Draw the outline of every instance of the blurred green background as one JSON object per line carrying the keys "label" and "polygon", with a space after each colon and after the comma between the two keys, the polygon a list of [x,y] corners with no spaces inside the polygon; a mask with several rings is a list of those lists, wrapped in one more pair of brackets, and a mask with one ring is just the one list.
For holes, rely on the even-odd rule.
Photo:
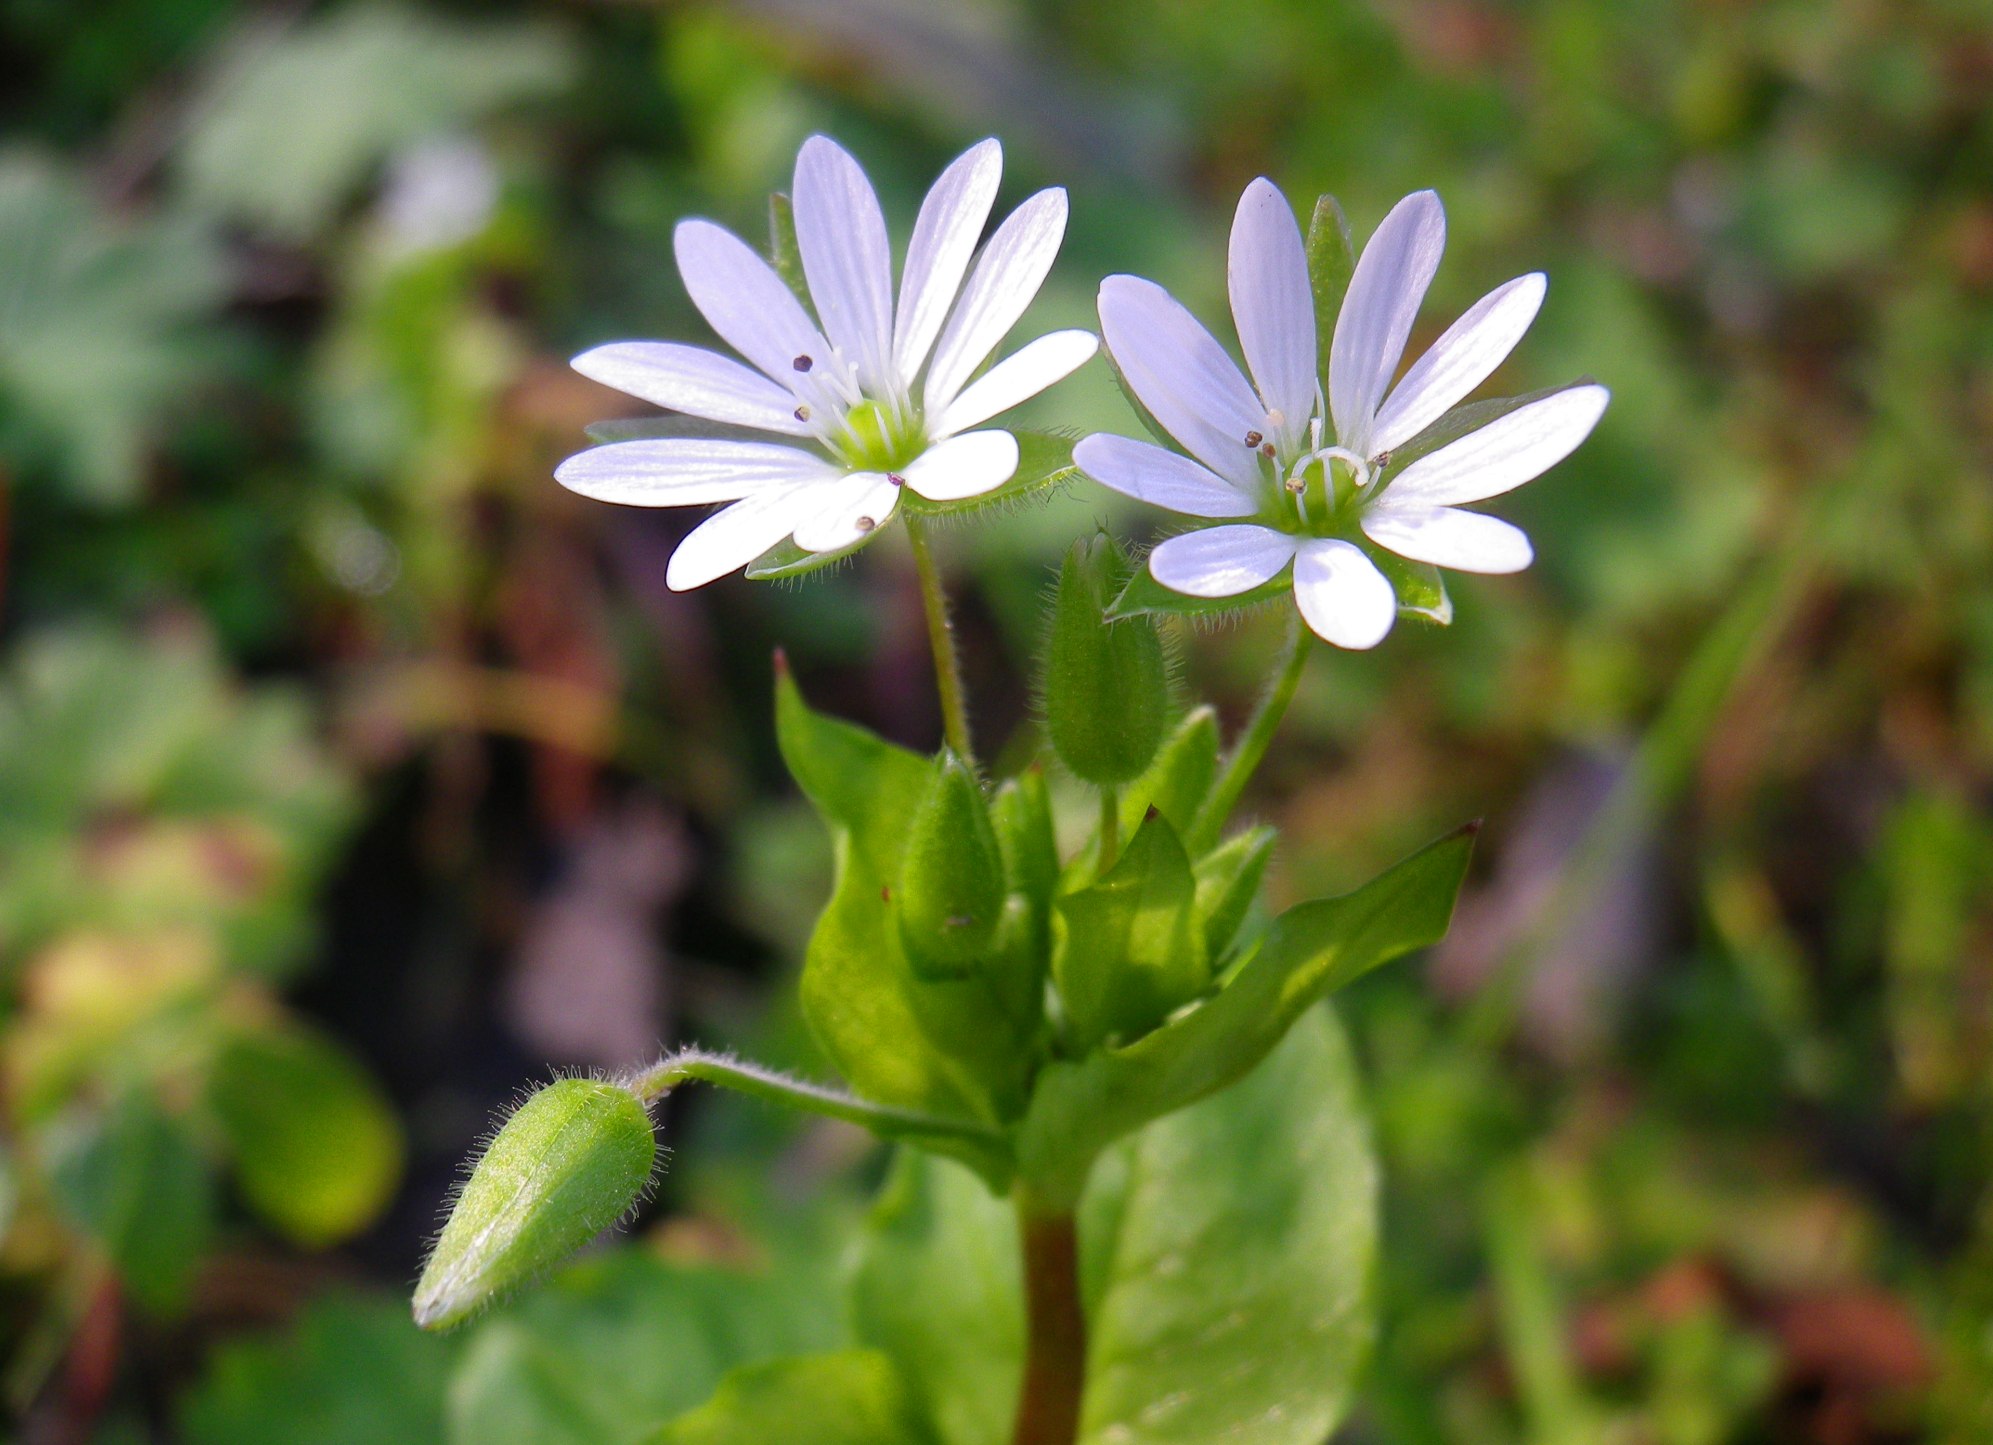
{"label": "blurred green background", "polygon": [[[804,135],[831,131],[868,166],[900,236],[938,166],[987,133],[1006,142],[1006,199],[1061,182],[1074,197],[1068,247],[1027,328],[1089,323],[1100,275],[1145,273],[1223,323],[1223,237],[1240,187],[1268,173],[1299,203],[1333,190],[1363,235],[1409,189],[1440,189],[1452,237],[1420,337],[1509,275],[1547,270],[1551,297],[1500,390],[1598,376],[1615,400],[1593,441],[1503,509],[1533,532],[1540,563],[1521,578],[1461,580],[1451,630],[1403,628],[1375,655],[1319,655],[1252,806],[1284,827],[1276,893],[1339,888],[1468,815],[1490,820],[1453,938],[1348,995],[1388,1178],[1378,1346],[1347,1441],[1651,1445],[1993,1440],[1993,16],[1983,0],[742,0],[729,4],[0,0],[0,1392],[23,1441],[600,1442],[703,1398],[727,1364],[835,1338],[829,1277],[880,1164],[856,1139],[706,1097],[672,1104],[674,1163],[635,1236],[460,1338],[416,1336],[402,1298],[459,1159],[520,1085],[555,1068],[618,1068],[685,1037],[820,1069],[784,1000],[827,852],[773,756],[768,655],[780,641],[818,703],[925,749],[939,736],[911,571],[899,536],[808,585],[664,590],[663,561],[692,518],[583,503],[549,478],[590,421],[641,409],[566,370],[570,353],[616,337],[707,339],[669,260],[674,221],[707,213],[754,237]],[[1090,488],[949,537],[981,734],[1022,727],[1039,597],[1063,542],[1102,518],[1140,538],[1151,521]],[[1188,639],[1187,677],[1237,718],[1278,638],[1266,617]],[[1098,362],[1029,412],[1040,423],[1135,429]]]}

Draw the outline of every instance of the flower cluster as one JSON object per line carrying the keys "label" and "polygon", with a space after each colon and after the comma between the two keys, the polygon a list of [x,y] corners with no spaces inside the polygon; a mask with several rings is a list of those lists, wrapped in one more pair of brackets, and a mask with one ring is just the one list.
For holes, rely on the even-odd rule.
{"label": "flower cluster", "polygon": [[[1345,648],[1372,648],[1388,634],[1401,605],[1392,560],[1480,573],[1515,573],[1533,560],[1528,537],[1506,521],[1465,509],[1529,482],[1578,447],[1602,416],[1609,394],[1589,382],[1506,403],[1459,405],[1503,363],[1535,318],[1547,286],[1538,272],[1509,281],[1475,304],[1399,377],[1399,365],[1445,244],[1444,209],[1430,190],[1403,199],[1354,260],[1323,368],[1315,316],[1325,278],[1311,274],[1309,246],[1283,193],[1264,177],[1245,188],[1230,235],[1229,294],[1245,370],[1187,309],[1151,280],[1115,274],[1100,285],[1099,315],[1107,352],[1159,442],[1095,433],[1072,448],[1071,461],[1085,476],[1126,495],[1207,524],[1165,539],[1147,559],[1152,579],[1188,599],[1232,599],[1290,586],[1303,620],[1319,637]],[[983,424],[1068,375],[1095,353],[1096,337],[1079,329],[1049,333],[982,370],[1044,284],[1064,234],[1068,201],[1056,187],[1027,198],[976,251],[1001,178],[1001,147],[992,139],[973,147],[945,170],[921,205],[895,299],[885,221],[874,190],[851,155],[820,135],[803,145],[793,180],[794,235],[809,307],[766,259],[715,223],[688,219],[675,233],[677,260],[690,296],[715,331],[751,364],[676,342],[619,342],[591,349],[573,364],[591,378],[704,423],[695,433],[613,443],[571,457],[556,474],[569,489],[606,501],[655,506],[726,504],[688,534],[668,564],[669,586],[696,588],[790,543],[804,554],[837,555],[861,545],[894,515],[905,489],[940,508],[1002,488],[1019,470],[1017,437]]]}

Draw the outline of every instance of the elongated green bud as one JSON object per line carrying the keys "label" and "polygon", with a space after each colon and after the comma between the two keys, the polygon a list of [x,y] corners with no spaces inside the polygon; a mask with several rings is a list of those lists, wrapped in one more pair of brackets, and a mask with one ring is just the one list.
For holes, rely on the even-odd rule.
{"label": "elongated green bud", "polygon": [[959,975],[988,952],[1001,920],[1005,895],[1003,860],[978,781],[969,768],[951,752],[944,752],[910,824],[899,886],[894,894],[902,943],[916,972],[926,976]]}
{"label": "elongated green bud", "polygon": [[1048,735],[1059,758],[1080,779],[1098,786],[1116,786],[1138,777],[1154,759],[1169,722],[1167,663],[1161,638],[1152,619],[1144,615],[1109,624],[1104,615],[1129,578],[1131,567],[1112,538],[1102,536],[1075,544],[1064,561],[1056,593],[1043,677],[1043,703]]}
{"label": "elongated green bud", "polygon": [[657,1150],[646,1106],[625,1087],[597,1080],[572,1078],[555,1081],[529,1098],[500,1129],[469,1178],[429,1258],[412,1300],[416,1324],[439,1330],[459,1323],[501,1294],[557,1264],[620,1218],[636,1201],[649,1181]]}

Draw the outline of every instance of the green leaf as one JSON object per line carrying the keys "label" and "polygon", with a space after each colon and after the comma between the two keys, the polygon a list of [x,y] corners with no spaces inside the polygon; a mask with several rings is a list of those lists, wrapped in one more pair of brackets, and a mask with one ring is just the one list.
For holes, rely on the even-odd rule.
{"label": "green leaf", "polygon": [[1112,538],[1102,534],[1073,543],[1064,560],[1054,597],[1041,681],[1041,701],[1048,739],[1061,762],[1084,782],[1111,787],[1134,780],[1151,764],[1162,741],[1170,709],[1167,663],[1159,633],[1145,616],[1109,623],[1105,608],[1127,583],[1130,566]]}
{"label": "green leaf", "polygon": [[1195,912],[1196,887],[1190,863],[1174,827],[1159,813],[1149,815],[1112,868],[1094,884],[1058,899],[1052,970],[1076,1048],[1085,1053],[1114,1036],[1133,1037],[1147,1032],[1207,985],[1210,965]]}
{"label": "green leaf", "polygon": [[1251,1072],[1313,1003],[1384,963],[1443,938],[1471,850],[1474,825],[1440,839],[1349,895],[1297,905],[1275,920],[1254,950],[1229,973],[1216,993],[1133,1043],[1100,1051],[1078,1062],[1054,1061],[1041,1070],[1020,1138],[1021,1167],[1049,1193],[1068,1188],[1104,1146],[1142,1124],[1202,1099]]}
{"label": "green leaf", "polygon": [[10,472],[27,473],[29,460],[66,484],[83,501],[104,506],[136,501],[149,436],[181,414],[188,396],[212,369],[211,314],[223,301],[225,278],[219,246],[205,229],[183,220],[118,221],[96,206],[80,177],[24,152],[0,154],[0,451],[9,455]]}
{"label": "green leaf", "polygon": [[179,1420],[181,1436],[191,1445],[377,1445],[391,1441],[437,1441],[443,1439],[445,1382],[457,1342],[424,1334],[411,1323],[402,1302],[333,1294],[311,1302],[290,1330],[280,1335],[236,1336],[216,1350],[204,1378],[183,1399]]}
{"label": "green leaf", "polygon": [[567,1077],[540,1089],[514,1112],[479,1159],[427,1261],[413,1299],[414,1319],[425,1328],[447,1328],[460,1323],[503,1293],[559,1264],[630,1210],[648,1184],[655,1159],[655,1140],[647,1108],[627,1089],[605,1081]]}
{"label": "green leaf", "polygon": [[1377,1239],[1376,1169],[1348,1042],[1326,1008],[1306,1010],[1277,1049],[1245,1078],[1216,1096],[1153,1124],[1105,1158],[1082,1215],[1083,1258],[1088,1260],[1089,1359],[1082,1432],[1083,1445],[1320,1445],[1345,1414],[1373,1331],[1366,1287]]}
{"label": "green leaf", "polygon": [[1206,949],[1215,966],[1225,958],[1257,897],[1278,834],[1270,827],[1253,827],[1221,843],[1196,864],[1196,911],[1203,924]]}
{"label": "green leaf", "polygon": [[1199,598],[1176,592],[1156,581],[1146,565],[1138,566],[1126,585],[1107,611],[1108,619],[1113,620],[1149,615],[1178,617],[1198,621],[1214,621],[1234,618],[1290,592],[1292,587],[1291,564],[1271,579],[1243,593],[1221,598]]}
{"label": "green leaf", "polygon": [[951,753],[944,753],[931,771],[930,782],[907,827],[906,852],[890,901],[896,911],[901,939],[916,974],[924,978],[959,978],[986,956],[997,932],[1006,894],[1003,860],[979,781],[967,765]]}
{"label": "green leaf", "polygon": [[1336,198],[1323,194],[1316,203],[1307,234],[1307,255],[1316,326],[1319,375],[1327,377],[1335,326],[1357,258],[1348,220]]}
{"label": "green leaf", "polygon": [[[235,64],[217,68],[213,88],[190,104],[191,130],[179,154],[179,180],[199,205],[292,241],[303,241],[325,224],[383,160],[401,148],[463,128],[482,116],[562,87],[573,70],[569,51],[555,32],[539,27],[464,23],[406,7],[371,4],[325,13],[242,50]],[[299,97],[335,97],[341,102],[300,106]]]}
{"label": "green leaf", "polygon": [[1453,607],[1440,569],[1429,563],[1412,561],[1366,543],[1362,548],[1393,585],[1400,614],[1420,618],[1442,626],[1450,624],[1453,618]]}
{"label": "green leaf", "polygon": [[927,1445],[931,1438],[919,1425],[905,1387],[889,1359],[872,1350],[779,1360],[745,1367],[728,1376],[712,1400],[649,1438],[649,1445],[773,1445],[777,1442],[807,1442],[811,1445]]}
{"label": "green leaf", "polygon": [[[1104,1154],[1080,1208],[1082,1287],[1089,1323],[1088,1381],[1081,1445],[1320,1445],[1345,1412],[1371,1330],[1365,1290],[1377,1239],[1376,1170],[1348,1044],[1331,1011],[1321,1005],[1305,1012],[1272,1055],[1230,1088],[1144,1128]],[[893,1355],[941,1445],[1002,1445],[1007,1439],[1023,1351],[1016,1218],[957,1168],[942,1161],[908,1161],[893,1179],[862,1254],[854,1287],[860,1337]]]}
{"label": "green leaf", "polygon": [[[902,873],[909,820],[927,794],[931,761],[807,707],[785,669],[777,679],[777,738],[792,775],[833,833],[836,888],[807,945],[801,991],[804,1013],[832,1061],[856,1091],[877,1103],[992,1124],[1022,1109],[1029,1037],[1004,1009],[1004,995],[980,972],[955,980],[921,980],[904,954],[888,891]],[[1002,1178],[1007,1160],[963,1155],[991,1178]]]}
{"label": "green leaf", "polygon": [[1146,773],[1123,790],[1121,824],[1124,833],[1132,833],[1152,806],[1182,834],[1189,829],[1216,776],[1220,741],[1215,710],[1202,704],[1183,716]]}
{"label": "green leaf", "polygon": [[402,1171],[402,1139],[392,1108],[370,1076],[341,1048],[313,1030],[289,1023],[230,1036],[219,1052],[209,1083],[209,1102],[231,1150],[236,1178],[245,1199],[280,1231],[305,1247],[322,1247],[349,1236],[373,1220],[391,1196]]}
{"label": "green leaf", "polygon": [[942,1445],[1004,1445],[1021,1377],[1024,1331],[1013,1209],[958,1165],[912,1149],[899,1150],[892,1173],[871,1214],[851,1282],[852,1317],[858,1342],[887,1351],[893,1357]]}
{"label": "green leaf", "polygon": [[445,1439],[452,1445],[632,1445],[654,1434],[660,1425],[708,1400],[729,1371],[761,1358],[834,1347],[841,1335],[835,1293],[822,1271],[781,1256],[774,1265],[752,1271],[672,1265],[636,1249],[618,1249],[564,1271],[544,1289],[478,1325],[450,1386],[447,1435],[407,1438]]}
{"label": "green leaf", "polygon": [[194,1268],[213,1231],[213,1187],[208,1165],[185,1121],[170,1117],[142,1093],[126,1092],[101,1110],[75,1109],[49,1126],[41,1137],[41,1157],[51,1195],[63,1219],[88,1237],[109,1261],[125,1288],[148,1309],[167,1314],[185,1306]]}

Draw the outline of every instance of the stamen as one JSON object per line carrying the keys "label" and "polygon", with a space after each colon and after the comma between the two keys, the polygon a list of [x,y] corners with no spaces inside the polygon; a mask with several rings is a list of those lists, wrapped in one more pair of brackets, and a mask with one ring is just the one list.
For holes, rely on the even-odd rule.
{"label": "stamen", "polygon": [[1263,434],[1256,430],[1250,430],[1245,434],[1244,443],[1248,448],[1258,448],[1264,440]]}
{"label": "stamen", "polygon": [[906,487],[906,482],[904,477],[895,473],[887,473],[887,480],[897,487]]}
{"label": "stamen", "polygon": [[1270,460],[1275,458],[1276,454],[1276,450],[1275,445],[1271,442],[1266,442],[1260,446],[1260,451],[1261,455]]}
{"label": "stamen", "polygon": [[866,534],[873,530],[877,524],[875,520],[868,516],[861,516],[856,519],[856,528],[860,534]]}
{"label": "stamen", "polygon": [[811,357],[807,355],[799,355],[793,359],[792,365],[797,372],[804,373],[810,372],[814,364]]}
{"label": "stamen", "polygon": [[1392,455],[1391,451],[1387,450],[1377,454],[1372,460],[1372,467],[1375,473],[1380,473],[1389,466]]}
{"label": "stamen", "polygon": [[800,404],[794,410],[795,419],[801,422],[808,422],[811,414],[808,404]]}

